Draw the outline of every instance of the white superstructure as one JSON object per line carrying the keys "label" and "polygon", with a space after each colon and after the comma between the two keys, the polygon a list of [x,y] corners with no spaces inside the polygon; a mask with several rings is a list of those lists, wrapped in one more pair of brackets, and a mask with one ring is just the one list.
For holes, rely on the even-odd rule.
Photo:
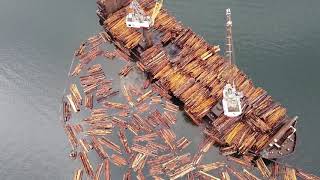
{"label": "white superstructure", "polygon": [[133,0],[130,5],[132,12],[128,13],[128,14],[126,17],[126,23],[127,27],[140,28],[149,28],[152,22],[151,18],[150,16],[146,16],[144,12],[137,1],[135,0]]}
{"label": "white superstructure", "polygon": [[235,87],[230,84],[226,84],[223,90],[223,98],[222,102],[223,106],[224,114],[225,115],[229,117],[236,117],[242,114],[241,99],[243,95],[240,93],[236,91]]}

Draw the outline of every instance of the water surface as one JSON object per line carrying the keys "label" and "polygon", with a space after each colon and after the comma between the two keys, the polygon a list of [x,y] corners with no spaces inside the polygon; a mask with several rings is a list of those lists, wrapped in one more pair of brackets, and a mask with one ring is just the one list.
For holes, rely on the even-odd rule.
{"label": "water surface", "polygon": [[[66,75],[74,49],[85,39],[99,31],[98,21],[95,12],[96,7],[95,1],[47,0],[30,0],[26,1],[10,0],[1,0],[0,5],[0,105],[1,119],[0,134],[2,138],[0,157],[0,178],[6,180],[29,179],[70,179],[72,170],[75,166],[74,162],[68,159],[69,146],[58,119],[58,110]],[[284,159],[288,162],[315,174],[320,175],[320,159],[317,152],[320,146],[317,133],[320,125],[318,116],[320,97],[319,71],[320,63],[320,52],[317,48],[320,40],[320,26],[318,22],[320,1],[315,0],[301,1],[297,0],[265,1],[245,0],[239,1],[223,0],[204,0],[198,1],[184,0],[167,0],[165,5],[178,19],[198,33],[205,37],[210,43],[223,45],[224,39],[224,9],[231,7],[233,15],[233,28],[237,63],[254,81],[258,85],[264,88],[277,100],[287,107],[290,116],[298,115],[298,145],[296,153]],[[181,133],[184,128],[177,128]],[[189,133],[198,133],[196,130]]]}

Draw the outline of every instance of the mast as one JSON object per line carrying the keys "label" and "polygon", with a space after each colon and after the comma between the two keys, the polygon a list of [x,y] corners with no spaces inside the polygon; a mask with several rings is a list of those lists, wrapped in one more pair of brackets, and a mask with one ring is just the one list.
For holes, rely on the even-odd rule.
{"label": "mast", "polygon": [[[231,11],[229,7],[227,10],[226,8],[226,26],[225,24],[226,32],[226,42],[225,57],[229,64],[230,63],[224,71],[224,74],[226,78],[227,82],[228,83],[224,86],[223,93],[223,98],[222,103],[224,112],[224,116],[225,115],[229,117],[236,117],[241,115],[242,114],[242,110],[241,99],[243,97],[242,93],[237,91],[235,85],[234,80],[232,76],[232,67],[234,63],[235,65],[233,50],[232,26],[231,13]],[[231,84],[232,81],[232,86]]]}
{"label": "mast", "polygon": [[233,49],[233,45],[232,30],[232,26],[231,11],[229,7],[227,10],[226,8],[226,23],[225,27],[226,35],[225,55],[226,60],[230,63],[235,64],[234,54]]}

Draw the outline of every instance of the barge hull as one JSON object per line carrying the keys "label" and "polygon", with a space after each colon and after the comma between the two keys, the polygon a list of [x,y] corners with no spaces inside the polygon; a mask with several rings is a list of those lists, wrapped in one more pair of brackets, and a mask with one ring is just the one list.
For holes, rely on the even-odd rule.
{"label": "barge hull", "polygon": [[[268,144],[286,122],[292,120],[286,114],[286,109],[267,95],[266,91],[259,87],[255,87],[251,79],[235,65],[227,62],[219,53],[219,46],[207,43],[204,38],[193,32],[190,28],[186,27],[169,14],[163,7],[156,19],[153,27],[149,30],[152,35],[153,41],[153,45],[147,48],[145,45],[145,40],[142,29],[128,28],[125,23],[125,17],[130,10],[128,6],[128,0],[114,2],[114,0],[99,0],[98,3],[99,8],[97,12],[100,22],[111,41],[123,54],[139,64],[142,70],[151,75],[152,79],[159,86],[169,92],[183,102],[185,111],[197,125],[201,124],[205,118],[212,119],[213,125],[208,133],[218,139],[222,144],[236,147],[240,153],[255,152],[253,153],[258,154],[268,146]],[[220,104],[222,99],[222,91],[230,76],[238,90],[243,92],[243,113],[240,118],[230,118],[223,115],[223,113],[213,113],[216,106]],[[139,1],[141,6],[147,14],[151,14],[153,8],[155,4],[154,0]],[[291,146],[289,154],[293,152],[295,148],[295,141]],[[281,151],[281,143],[279,147],[275,147]],[[259,128],[262,123],[263,127]]]}

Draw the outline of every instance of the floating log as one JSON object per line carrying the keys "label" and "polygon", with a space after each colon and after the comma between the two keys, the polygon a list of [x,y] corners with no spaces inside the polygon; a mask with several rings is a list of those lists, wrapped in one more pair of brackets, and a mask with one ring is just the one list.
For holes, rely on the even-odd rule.
{"label": "floating log", "polygon": [[133,69],[133,66],[131,65],[127,65],[122,69],[120,70],[119,75],[124,76],[124,77],[128,75],[127,74]]}
{"label": "floating log", "polygon": [[117,166],[123,166],[127,165],[127,163],[126,159],[121,156],[115,154],[114,153],[111,157],[112,162]]}
{"label": "floating log", "polygon": [[155,180],[165,180],[162,178],[157,176],[153,176],[151,177]]}
{"label": "floating log", "polygon": [[175,172],[171,174],[167,174],[170,176],[170,180],[174,180],[176,179],[184,176],[195,169],[196,168],[192,165],[194,164],[188,164],[186,165],[185,165],[179,168],[178,170],[174,171]]}
{"label": "floating log", "polygon": [[67,135],[69,141],[72,147],[72,149],[76,149],[78,145],[78,139],[77,139],[75,134],[73,130],[69,124],[65,125],[65,128],[64,128]]}
{"label": "floating log", "polygon": [[129,107],[127,105],[119,103],[112,102],[108,101],[104,101],[103,103],[102,101],[102,106],[108,108],[123,109],[121,110],[125,109],[128,109]]}
{"label": "floating log", "polygon": [[163,114],[165,116],[163,116],[167,123],[171,124],[172,125],[176,123],[176,117],[173,115],[171,115],[173,114],[165,111]]}
{"label": "floating log", "polygon": [[104,160],[105,168],[105,180],[110,180],[111,179],[110,168],[110,164],[108,159],[106,159]]}
{"label": "floating log", "polygon": [[86,129],[88,130],[111,130],[113,128],[114,124],[113,122],[103,121],[87,121],[88,126],[89,124],[89,128]]}
{"label": "floating log", "polygon": [[153,153],[149,148],[142,146],[138,144],[133,144],[131,148],[131,150],[139,153],[145,154],[151,156],[155,156],[155,154],[153,154]]}
{"label": "floating log", "polygon": [[233,146],[226,146],[228,147],[223,147],[219,149],[221,154],[225,156],[227,156],[237,153],[237,151],[235,147]]}
{"label": "floating log", "polygon": [[103,31],[104,32],[100,32],[99,34],[101,38],[102,38],[105,43],[112,41],[111,40],[111,38],[107,33]]}
{"label": "floating log", "polygon": [[164,105],[164,109],[166,109],[173,112],[177,112],[179,109],[180,108],[176,105],[168,101],[165,101]]}
{"label": "floating log", "polygon": [[228,172],[227,171],[223,171],[222,173],[221,171],[221,179],[224,180],[230,180],[230,176]]}
{"label": "floating log", "polygon": [[158,138],[158,134],[156,133],[150,133],[152,134],[147,134],[139,136],[135,136],[133,139],[133,142],[150,141],[152,141],[156,139],[157,136]]}
{"label": "floating log", "polygon": [[204,177],[205,178],[209,178],[211,180],[219,180],[221,179],[214,176],[200,170],[200,171],[197,172],[199,175]]}
{"label": "floating log", "polygon": [[81,139],[80,138],[79,143],[84,151],[87,153],[88,153],[91,148],[87,141],[85,140],[87,139]]}
{"label": "floating log", "polygon": [[103,135],[111,134],[112,132],[112,130],[110,129],[96,129],[94,130],[89,130],[84,132],[84,134],[91,136],[105,136]]}
{"label": "floating log", "polygon": [[71,118],[71,112],[70,108],[71,108],[69,103],[64,101],[63,102],[63,120],[66,122],[70,120]]}
{"label": "floating log", "polygon": [[153,111],[149,117],[149,118],[154,125],[154,126],[158,126],[159,125],[165,128],[168,128],[169,130],[170,126],[170,119],[169,121],[166,117],[165,119],[158,110],[154,110],[156,111]]}
{"label": "floating log", "polygon": [[296,170],[296,175],[301,178],[305,180],[320,180],[320,177],[316,176],[315,175],[306,173],[299,169]]}
{"label": "floating log", "polygon": [[111,84],[111,81],[109,81],[102,79],[99,83],[99,81],[94,82],[90,82],[90,83],[98,85],[100,82],[100,86],[97,88],[96,93],[97,99],[101,99],[103,97],[107,96],[109,92],[110,93],[112,90],[111,86],[110,88]]}
{"label": "floating log", "polygon": [[176,147],[174,143],[174,141],[176,137],[176,136],[172,130],[168,129],[161,129],[160,131],[160,135],[161,137],[164,141],[171,149],[172,150],[174,150]]}
{"label": "floating log", "polygon": [[82,152],[80,152],[79,155],[80,159],[85,170],[87,175],[92,178],[94,177],[94,172],[92,167],[90,163],[86,153]]}
{"label": "floating log", "polygon": [[122,90],[123,94],[126,98],[130,105],[131,102],[132,104],[132,99],[131,94],[130,94],[126,85],[123,85],[123,86]]}
{"label": "floating log", "polygon": [[72,108],[74,112],[79,112],[80,111],[80,107],[78,103],[77,105],[77,103],[73,98],[71,94],[70,94],[66,96],[68,100],[68,101]]}
{"label": "floating log", "polygon": [[76,50],[75,55],[77,57],[81,56],[83,54],[86,47],[86,44],[84,43],[82,43],[79,48],[80,49]]}
{"label": "floating log", "polygon": [[118,126],[120,128],[125,128],[127,123],[126,121],[120,118],[114,117],[112,119],[112,123],[116,126]]}
{"label": "floating log", "polygon": [[226,169],[230,172],[239,180],[247,180],[247,178],[241,173],[237,171],[233,168],[229,166],[226,166]]}
{"label": "floating log", "polygon": [[247,170],[245,169],[243,169],[244,176],[249,180],[260,180],[260,179]]}
{"label": "floating log", "polygon": [[102,162],[97,168],[97,169],[94,176],[94,180],[100,180],[100,178],[102,170],[104,164]]}
{"label": "floating log", "polygon": [[171,153],[167,154],[166,154],[155,157],[147,161],[147,164],[151,167],[158,165],[162,165],[163,163],[167,162],[172,159],[174,155]]}
{"label": "floating log", "polygon": [[83,133],[83,128],[81,124],[76,124],[72,126],[72,128],[76,135],[77,133],[77,135],[80,134],[82,131]]}
{"label": "floating log", "polygon": [[250,167],[252,167],[252,163],[249,161],[244,160],[246,159],[242,159],[234,157],[229,156],[226,158],[230,161],[236,162],[237,163],[243,166]]}
{"label": "floating log", "polygon": [[84,103],[86,108],[91,109],[93,109],[93,95],[91,94],[87,94],[85,97],[84,101],[86,102]]}
{"label": "floating log", "polygon": [[147,121],[137,114],[135,114],[137,113],[133,114],[133,120],[139,128],[139,129],[143,130],[148,133],[150,133],[154,130],[152,130],[152,126],[148,123],[147,122]]}
{"label": "floating log", "polygon": [[149,169],[149,175],[153,176],[158,175],[160,175],[164,173],[163,170],[163,168],[159,165],[155,166],[151,166]]}
{"label": "floating log", "polygon": [[137,99],[137,102],[140,102],[151,96],[153,92],[151,91],[153,90],[151,90],[147,92],[141,96]]}
{"label": "floating log", "polygon": [[120,117],[124,117],[122,118],[127,117],[129,116],[129,111],[127,110],[123,110],[119,112],[118,115]]}
{"label": "floating log", "polygon": [[141,113],[145,112],[149,110],[149,104],[145,103],[141,103],[137,105],[136,108],[139,113]]}
{"label": "floating log", "polygon": [[151,99],[151,103],[155,104],[159,104],[161,101],[161,96],[153,96],[149,99]]}
{"label": "floating log", "polygon": [[95,151],[96,151],[100,158],[104,160],[104,159],[109,158],[109,157],[106,151],[104,150],[99,141],[96,137],[93,137],[92,140],[92,145]]}
{"label": "floating log", "polygon": [[74,172],[73,180],[82,180],[83,174],[83,169],[79,169]]}
{"label": "floating log", "polygon": [[143,168],[146,162],[147,158],[148,157],[144,154],[139,153],[137,154],[136,155],[132,163],[131,167],[134,171],[138,172],[136,171],[141,171]]}
{"label": "floating log", "polygon": [[72,96],[78,105],[81,105],[82,101],[82,98],[78,89],[76,85],[77,84],[72,84],[70,87],[70,91]]}
{"label": "floating log", "polygon": [[193,159],[193,163],[194,165],[198,165],[202,159],[204,155],[202,152],[198,152],[194,157]]}
{"label": "floating log", "polygon": [[181,151],[187,147],[191,144],[191,140],[190,142],[187,138],[183,137],[176,142],[177,146],[177,149]]}
{"label": "floating log", "polygon": [[111,91],[111,88],[110,91],[109,91],[106,93],[98,97],[97,98],[97,102],[100,103],[106,99],[108,98],[119,94],[119,91]]}
{"label": "floating log", "polygon": [[130,170],[127,170],[124,174],[123,176],[123,180],[131,180],[131,174]]}
{"label": "floating log", "polygon": [[211,163],[202,165],[198,165],[197,168],[199,168],[201,171],[206,172],[217,169],[221,167],[225,166],[225,163],[221,162],[213,162],[215,163]]}
{"label": "floating log", "polygon": [[146,179],[141,171],[140,170],[137,174],[137,180],[146,180]]}
{"label": "floating log", "polygon": [[195,177],[193,172],[191,172],[187,174],[187,180],[195,180]]}
{"label": "floating log", "polygon": [[138,129],[135,125],[131,124],[127,124],[127,128],[135,135],[138,135],[139,127]]}
{"label": "floating log", "polygon": [[99,141],[106,146],[116,152],[120,154],[122,154],[120,146],[114,143],[108,139],[104,137],[100,137],[102,138],[99,138]]}
{"label": "floating log", "polygon": [[97,64],[93,65],[87,69],[87,71],[89,74],[102,73],[103,73],[102,70],[102,65],[100,64]]}
{"label": "floating log", "polygon": [[256,164],[260,172],[264,177],[269,178],[271,175],[271,173],[261,157],[256,160]]}
{"label": "floating log", "polygon": [[185,164],[185,162],[190,162],[190,153],[188,153],[178,156],[174,157],[176,156],[174,156],[169,159],[168,160],[168,161],[161,164],[161,165],[165,170],[169,170],[171,171],[175,169],[175,167],[176,167],[180,164]]}
{"label": "floating log", "polygon": [[110,52],[106,51],[103,55],[104,57],[110,59],[114,59],[115,58],[117,54],[114,52]]}

